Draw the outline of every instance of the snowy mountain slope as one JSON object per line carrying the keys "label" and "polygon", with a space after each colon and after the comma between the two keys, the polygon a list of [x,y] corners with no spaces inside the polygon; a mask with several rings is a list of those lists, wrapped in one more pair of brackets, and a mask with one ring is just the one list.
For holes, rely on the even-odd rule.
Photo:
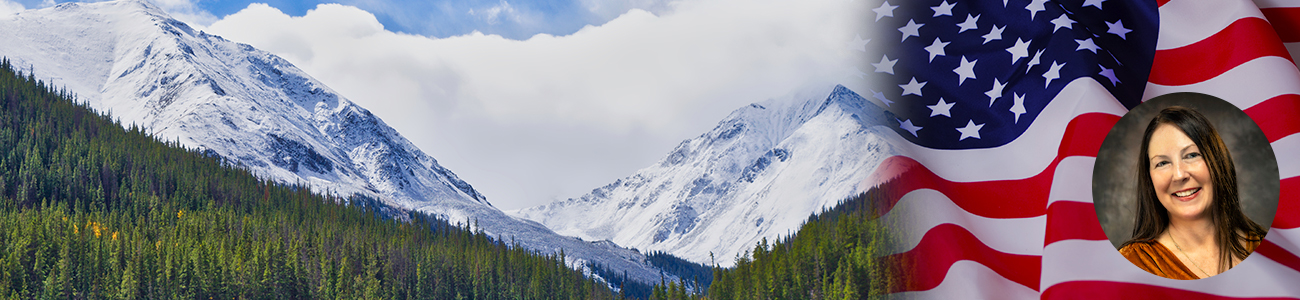
{"label": "snowy mountain slope", "polygon": [[667,252],[692,261],[711,264],[711,254],[718,265],[727,266],[734,264],[734,258],[750,250],[763,238],[772,239],[795,231],[808,216],[866,189],[860,184],[883,159],[893,154],[894,150],[883,138],[885,117],[879,109],[843,86],[803,91],[788,98],[753,104],[736,110],[709,132],[684,142],[656,164],[580,197],[510,212],[515,215],[541,222],[559,233],[594,240],[609,240],[628,247]]}
{"label": "snowy mountain slope", "polygon": [[486,233],[546,253],[564,250],[575,264],[593,260],[615,270],[626,270],[632,279],[657,283],[660,273],[648,266],[642,254],[605,243],[593,243],[558,235],[539,224],[509,216],[491,206],[484,196],[379,119],[275,55],[196,30],[172,18],[152,4],[139,0],[123,0],[97,3],[70,3],[0,18],[0,55],[57,86],[64,86],[95,109],[109,113],[126,124],[138,124],[164,140],[172,140],[239,163],[256,174],[283,182],[308,184],[314,191],[345,195],[361,194],[395,207],[433,213],[454,222],[473,220]]}

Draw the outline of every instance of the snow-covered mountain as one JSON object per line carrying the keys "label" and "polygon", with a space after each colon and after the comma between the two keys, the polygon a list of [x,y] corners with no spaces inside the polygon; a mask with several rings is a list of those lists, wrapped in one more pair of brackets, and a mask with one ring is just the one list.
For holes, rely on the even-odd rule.
{"label": "snow-covered mountain", "polygon": [[736,110],[709,132],[684,142],[657,163],[582,196],[510,212],[515,215],[538,221],[559,233],[594,240],[610,240],[623,246],[666,252],[695,262],[728,266],[763,238],[772,239],[795,232],[810,215],[866,190],[861,184],[881,161],[895,152],[885,140],[885,117],[879,108],[843,86],[834,86],[800,92],[786,98],[757,103]]}
{"label": "snow-covered mountain", "polygon": [[174,19],[155,6],[142,0],[122,0],[97,3],[70,3],[0,17],[0,54],[37,77],[74,92],[79,100],[126,123],[142,126],[158,137],[229,159],[259,175],[283,182],[308,184],[315,191],[346,196],[357,194],[380,200],[390,206],[432,213],[457,223],[472,219],[486,233],[548,254],[563,249],[574,264],[593,261],[615,270],[626,270],[630,278],[644,282],[659,282],[660,272],[647,265],[642,254],[607,243],[589,242],[561,236],[534,222],[514,218],[491,206],[484,196],[368,111],[361,108],[278,56],[199,31]]}

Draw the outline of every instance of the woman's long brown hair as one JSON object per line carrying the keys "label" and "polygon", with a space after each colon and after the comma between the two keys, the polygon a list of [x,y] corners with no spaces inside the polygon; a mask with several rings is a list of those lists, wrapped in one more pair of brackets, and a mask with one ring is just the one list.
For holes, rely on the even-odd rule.
{"label": "woman's long brown hair", "polygon": [[1213,197],[1209,211],[1215,230],[1215,243],[1220,249],[1219,272],[1229,269],[1233,257],[1243,259],[1250,254],[1242,241],[1258,241],[1266,234],[1266,230],[1251,220],[1241,211],[1234,166],[1228,150],[1219,134],[1204,116],[1194,110],[1178,106],[1172,106],[1162,110],[1148,125],[1143,136],[1137,168],[1138,175],[1136,220],[1132,238],[1123,244],[1154,241],[1168,228],[1170,221],[1169,213],[1159,201],[1151,179],[1148,147],[1155,129],[1161,125],[1169,124],[1179,129],[1193,141],[1205,159],[1213,187]]}

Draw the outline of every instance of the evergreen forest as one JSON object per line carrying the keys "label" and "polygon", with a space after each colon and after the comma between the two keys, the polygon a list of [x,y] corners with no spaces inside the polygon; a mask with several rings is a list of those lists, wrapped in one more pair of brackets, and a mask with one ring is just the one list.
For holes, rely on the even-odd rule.
{"label": "evergreen forest", "polygon": [[302,186],[262,180],[218,157],[154,138],[135,125],[128,128],[72,99],[71,95],[15,70],[8,60],[0,61],[0,299],[622,299],[604,284],[564,265],[564,253],[546,254],[528,251],[492,239],[478,231],[421,214],[409,212],[386,213],[375,200],[318,195]]}
{"label": "evergreen forest", "polygon": [[891,187],[893,183],[886,183],[843,201],[836,207],[810,217],[795,234],[770,243],[765,239],[756,245],[752,251],[737,259],[733,268],[713,268],[712,280],[705,293],[691,293],[688,282],[659,284],[652,288],[650,300],[669,299],[821,299],[848,300],[881,298],[904,280],[902,266],[878,253],[891,238],[886,225],[879,219],[884,199],[896,199],[900,196]]}

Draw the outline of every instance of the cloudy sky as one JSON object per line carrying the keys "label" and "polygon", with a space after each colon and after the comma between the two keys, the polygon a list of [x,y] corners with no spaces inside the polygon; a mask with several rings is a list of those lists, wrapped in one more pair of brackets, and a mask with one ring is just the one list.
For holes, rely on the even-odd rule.
{"label": "cloudy sky", "polygon": [[[511,210],[578,196],[657,162],[681,141],[702,134],[736,108],[810,87],[841,84],[854,88],[859,80],[854,66],[864,44],[855,42],[871,1],[831,0],[453,0],[443,1],[341,0],[336,3],[317,0],[151,0],[179,19],[207,32],[278,54],[376,115],[484,194],[498,208]],[[50,0],[0,0],[0,11],[53,6]]]}

